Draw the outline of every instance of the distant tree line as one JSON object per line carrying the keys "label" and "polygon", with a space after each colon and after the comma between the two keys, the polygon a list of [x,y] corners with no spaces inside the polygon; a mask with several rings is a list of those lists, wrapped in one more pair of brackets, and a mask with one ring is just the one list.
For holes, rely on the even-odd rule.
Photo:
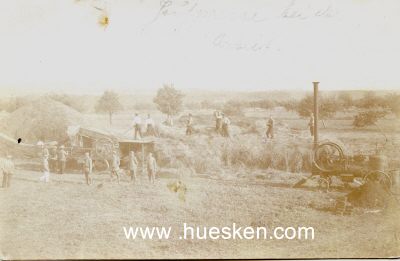
{"label": "distant tree line", "polygon": [[[366,92],[363,97],[356,99],[353,98],[350,92],[340,92],[337,96],[321,94],[319,98],[319,117],[323,120],[333,118],[337,112],[349,110],[356,112],[353,124],[354,127],[361,127],[371,125],[375,123],[381,118],[391,113],[400,118],[400,95],[395,93],[391,93],[384,96],[377,95],[375,91]],[[296,112],[300,117],[309,117],[313,110],[313,95],[308,95],[301,99],[291,99],[279,101],[269,99],[247,100],[229,100],[223,104],[222,111],[228,115],[236,115],[238,116],[243,114],[243,109],[250,108],[272,109],[279,106],[284,108],[288,111]],[[201,102],[201,108],[206,109],[217,109],[216,104],[211,101],[205,100]]]}
{"label": "distant tree line", "polygon": [[[252,108],[271,109],[277,107],[283,107],[288,111],[296,112],[300,117],[307,117],[313,112],[313,98],[311,94],[299,99],[276,100],[270,99],[242,100],[229,100],[225,102],[221,102],[207,99],[200,102],[183,103],[184,95],[172,85],[165,85],[158,90],[153,100],[154,105],[142,102],[128,107],[137,109],[144,108],[152,108],[155,104],[159,110],[167,116],[167,120],[172,124],[172,116],[176,115],[182,111],[184,107],[191,109],[215,109],[222,110],[226,115],[233,116],[238,116],[243,115],[243,110],[247,108]],[[400,118],[400,94],[392,93],[382,96],[372,91],[365,93],[363,97],[354,99],[351,93],[344,91],[334,96],[321,93],[319,100],[319,115],[322,120],[328,119],[334,117],[337,112],[342,111],[350,110],[357,113],[354,117],[353,127],[362,127],[374,124],[381,118],[391,113]],[[112,116],[118,111],[123,109],[118,94],[112,91],[106,91],[97,101],[94,108],[97,113],[106,112],[109,116],[110,125],[112,122]],[[84,112],[88,110],[84,97],[65,94],[47,94],[49,98],[62,103],[80,112]],[[30,103],[33,98],[21,96],[0,100],[0,111],[12,112]]]}

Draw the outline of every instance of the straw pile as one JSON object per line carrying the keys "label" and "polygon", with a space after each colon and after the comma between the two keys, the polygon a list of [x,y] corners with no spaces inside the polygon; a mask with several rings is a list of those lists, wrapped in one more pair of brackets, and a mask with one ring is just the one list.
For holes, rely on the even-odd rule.
{"label": "straw pile", "polygon": [[33,101],[29,104],[18,109],[6,117],[0,124],[0,131],[15,139],[20,138],[25,142],[35,143],[39,140],[45,141],[62,140],[66,138],[66,130],[69,125],[77,124],[81,121],[81,117],[80,113],[69,107],[48,97],[43,97]]}

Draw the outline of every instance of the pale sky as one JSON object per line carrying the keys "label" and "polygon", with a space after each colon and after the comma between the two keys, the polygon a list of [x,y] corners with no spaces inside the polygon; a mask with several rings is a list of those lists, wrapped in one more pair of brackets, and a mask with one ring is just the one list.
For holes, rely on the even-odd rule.
{"label": "pale sky", "polygon": [[[157,0],[153,1],[147,0],[0,0],[0,92],[15,94],[30,91],[62,91],[73,93],[102,93],[106,88],[119,91],[154,90],[166,83],[172,83],[180,89],[237,90],[310,90],[312,81],[320,81],[323,89],[400,89],[400,1],[394,0],[240,0]],[[105,28],[98,23],[100,17],[106,14],[109,18],[109,25]]]}

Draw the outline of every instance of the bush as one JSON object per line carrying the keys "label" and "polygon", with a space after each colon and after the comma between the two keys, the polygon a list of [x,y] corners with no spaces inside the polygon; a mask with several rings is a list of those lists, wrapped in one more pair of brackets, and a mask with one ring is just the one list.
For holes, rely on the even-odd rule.
{"label": "bush", "polygon": [[358,113],[354,118],[353,125],[355,127],[363,127],[376,124],[376,123],[380,118],[384,117],[387,113],[387,111],[383,110],[368,110],[370,111],[366,111]]}
{"label": "bush", "polygon": [[[338,100],[333,97],[325,97],[321,95],[319,99],[319,104],[318,108],[319,112],[319,116],[321,119],[325,119],[333,117],[339,109],[340,108],[340,104]],[[295,109],[300,116],[304,117],[308,117],[313,111],[313,96],[309,95],[301,100],[300,101],[297,105],[296,109]]]}

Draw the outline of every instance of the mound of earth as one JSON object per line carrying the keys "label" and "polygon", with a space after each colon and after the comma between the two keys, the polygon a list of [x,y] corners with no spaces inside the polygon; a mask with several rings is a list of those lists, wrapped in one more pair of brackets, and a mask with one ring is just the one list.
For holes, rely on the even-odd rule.
{"label": "mound of earth", "polygon": [[15,139],[20,138],[25,142],[32,143],[36,142],[39,140],[48,141],[55,140],[59,141],[64,139],[67,137],[66,130],[69,125],[79,124],[81,121],[81,114],[72,108],[50,98],[46,97],[41,97],[9,114],[8,116],[4,118],[0,124],[0,131]]}
{"label": "mound of earth", "polygon": [[381,208],[386,206],[392,199],[390,192],[385,189],[383,185],[378,182],[374,182],[370,181],[348,194],[348,201],[355,206],[366,208]]}

